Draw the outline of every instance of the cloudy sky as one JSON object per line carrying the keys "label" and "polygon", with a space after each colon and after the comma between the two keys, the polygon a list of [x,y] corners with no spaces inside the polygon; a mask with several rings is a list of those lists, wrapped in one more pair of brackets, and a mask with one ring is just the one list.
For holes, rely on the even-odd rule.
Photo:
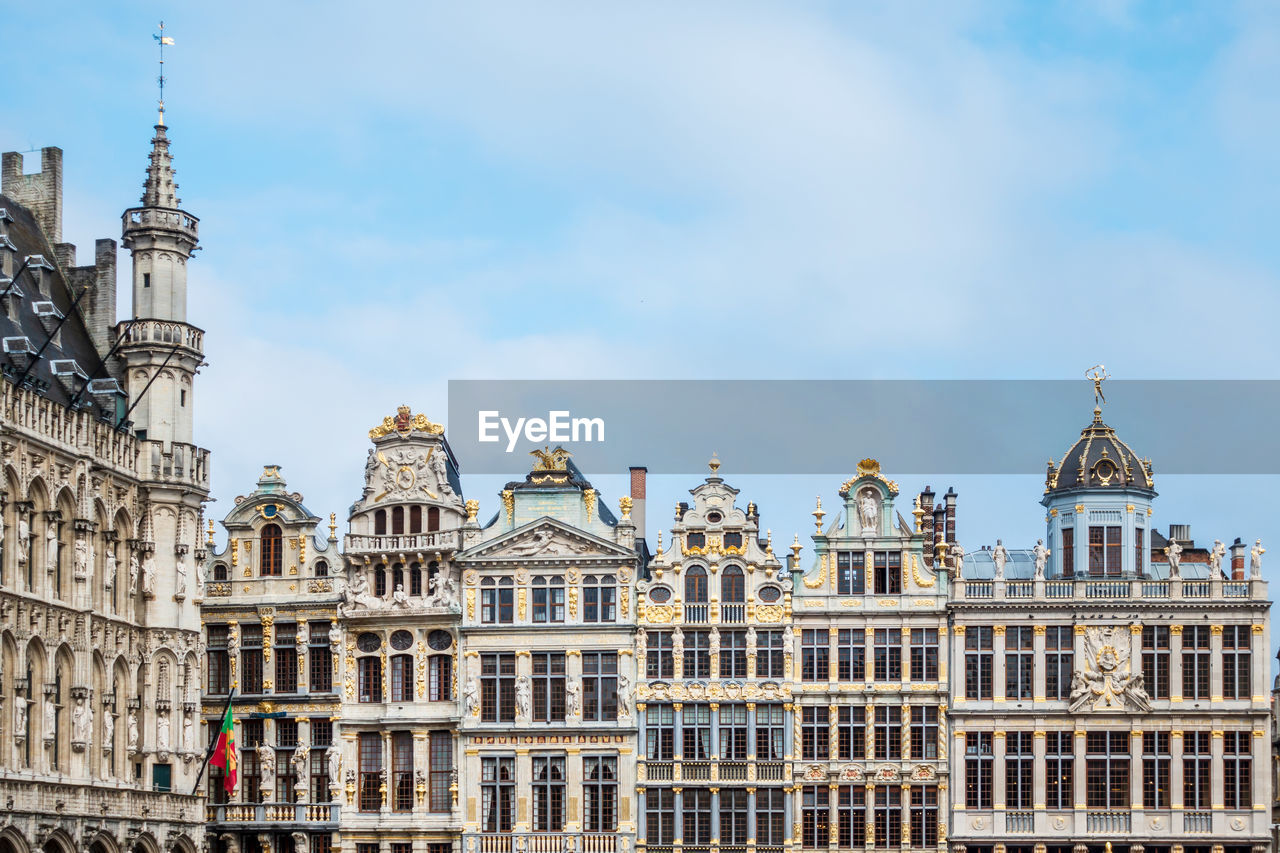
{"label": "cloudy sky", "polygon": [[[66,150],[66,237],[86,248],[96,236],[118,236],[118,212],[137,201],[155,109],[155,27],[162,16],[177,44],[168,54],[168,117],[184,207],[201,218],[203,250],[192,267],[190,319],[206,330],[208,362],[197,387],[198,441],[214,450],[215,518],[251,487],[263,463],[277,463],[317,514],[343,513],[357,495],[369,428],[402,402],[445,422],[447,381],[462,378],[1074,378],[1099,361],[1124,378],[1275,378],[1280,243],[1274,239],[1280,181],[1280,17],[1270,3],[1042,2],[737,3],[614,4],[262,3],[23,4],[6,9],[5,109],[0,146],[9,151],[56,144]],[[1272,507],[1275,477],[1159,479],[1158,525],[1190,520],[1197,539],[1280,538]],[[1029,546],[1042,528],[1041,469],[1019,478],[904,478],[903,491],[956,484],[962,495],[960,534],[970,550],[995,540]],[[734,477],[748,462],[726,458],[723,472],[758,502],[779,539],[812,529],[807,514],[820,491],[831,504],[847,470],[826,478]],[[649,533],[693,482],[687,476],[654,483]],[[1060,456],[1089,417],[1090,395],[1082,380],[1080,418],[1045,438],[1045,457]],[[502,477],[467,477],[465,487],[491,513]],[[612,503],[623,483],[617,472],[592,472]]]}

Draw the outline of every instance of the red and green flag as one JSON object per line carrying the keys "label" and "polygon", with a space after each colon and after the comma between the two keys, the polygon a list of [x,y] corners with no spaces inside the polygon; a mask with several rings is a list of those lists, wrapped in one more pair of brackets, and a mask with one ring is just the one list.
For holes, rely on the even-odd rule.
{"label": "red and green flag", "polygon": [[224,772],[224,788],[228,794],[234,793],[237,781],[237,769],[238,765],[231,704],[228,703],[218,739],[214,746],[209,762],[210,766],[222,768]]}

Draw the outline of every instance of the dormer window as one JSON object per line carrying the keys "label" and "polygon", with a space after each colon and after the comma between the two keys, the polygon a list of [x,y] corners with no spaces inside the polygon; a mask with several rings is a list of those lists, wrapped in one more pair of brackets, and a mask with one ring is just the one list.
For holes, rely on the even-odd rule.
{"label": "dormer window", "polygon": [[1121,529],[1120,525],[1108,526],[1094,525],[1089,527],[1089,571],[1091,576],[1118,576],[1122,573]]}
{"label": "dormer window", "polygon": [[725,532],[723,535],[723,545],[727,548],[741,548],[743,543],[743,534],[740,532]]}
{"label": "dormer window", "polygon": [[385,535],[387,531],[387,515],[385,510],[380,509],[375,512],[374,521],[374,535]]}
{"label": "dormer window", "polygon": [[260,576],[282,576],[282,548],[283,540],[281,528],[274,524],[268,524],[262,528],[260,536]]}
{"label": "dormer window", "polygon": [[704,548],[706,541],[705,533],[701,532],[691,532],[686,534],[686,548]]}

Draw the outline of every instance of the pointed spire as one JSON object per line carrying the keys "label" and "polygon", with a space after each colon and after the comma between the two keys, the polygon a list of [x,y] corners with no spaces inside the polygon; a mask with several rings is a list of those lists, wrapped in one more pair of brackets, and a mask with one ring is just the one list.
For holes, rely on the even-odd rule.
{"label": "pointed spire", "polygon": [[180,207],[181,201],[176,195],[177,185],[175,181],[166,129],[163,124],[157,124],[155,128],[156,133],[152,140],[152,150],[150,154],[143,194],[141,201],[144,207],[154,207],[176,209]]}

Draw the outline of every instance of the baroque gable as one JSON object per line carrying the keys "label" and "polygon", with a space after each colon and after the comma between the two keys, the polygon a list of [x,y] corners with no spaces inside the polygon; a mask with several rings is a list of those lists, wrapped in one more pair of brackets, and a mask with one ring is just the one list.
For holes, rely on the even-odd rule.
{"label": "baroque gable", "polygon": [[469,562],[508,561],[521,563],[551,561],[592,559],[635,559],[634,552],[589,533],[577,529],[549,517],[543,517],[461,553],[457,559]]}

